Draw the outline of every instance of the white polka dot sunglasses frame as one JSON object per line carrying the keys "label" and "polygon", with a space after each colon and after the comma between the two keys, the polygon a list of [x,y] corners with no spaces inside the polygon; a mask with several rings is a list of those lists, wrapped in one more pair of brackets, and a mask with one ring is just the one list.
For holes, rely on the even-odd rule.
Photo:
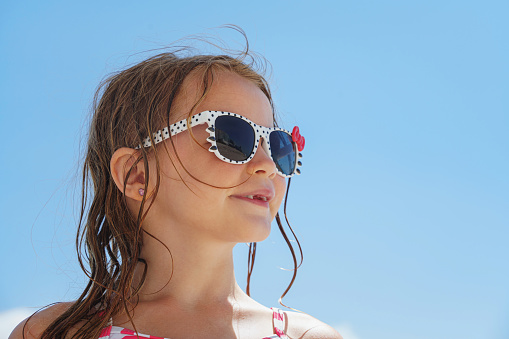
{"label": "white polka dot sunglasses frame", "polygon": [[[292,139],[295,156],[293,168],[287,174],[281,171],[280,166],[276,166],[279,175],[286,177],[290,177],[296,174],[300,174],[300,170],[302,154],[299,152],[303,150],[305,142],[304,138],[300,135],[298,127],[295,126],[292,133],[284,129],[276,127],[271,128],[258,125],[246,118],[238,114],[229,112],[219,111],[204,111],[191,117],[188,126],[188,119],[181,120],[152,134],[154,143],[157,144],[173,136],[190,128],[203,124],[208,124],[206,130],[209,134],[207,140],[211,145],[209,151],[214,153],[220,160],[234,164],[243,164],[248,162],[253,158],[260,143],[260,138],[264,139],[262,146],[269,156],[274,160],[270,147],[270,133],[276,131],[280,131],[289,135]],[[216,119],[223,116],[231,116],[242,120],[249,124],[254,134],[255,138],[254,145],[249,156],[244,160],[232,160],[220,153],[216,140]],[[143,147],[149,147],[153,144],[149,136],[143,140]],[[137,149],[141,148],[141,144],[135,148]]]}

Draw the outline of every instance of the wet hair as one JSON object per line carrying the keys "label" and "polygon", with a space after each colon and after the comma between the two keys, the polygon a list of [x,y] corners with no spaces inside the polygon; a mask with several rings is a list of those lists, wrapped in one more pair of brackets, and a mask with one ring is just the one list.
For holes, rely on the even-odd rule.
{"label": "wet hair", "polygon": [[[259,68],[261,64],[258,58],[249,53],[247,48],[238,56],[218,55],[182,55],[182,49],[158,54],[108,77],[99,85],[94,98],[90,128],[83,166],[81,208],[76,242],[79,264],[89,279],[84,290],[74,303],[46,328],[40,338],[63,338],[73,329],[77,330],[72,337],[81,338],[97,338],[111,317],[124,310],[128,316],[136,300],[137,295],[145,279],[148,265],[140,256],[144,236],[151,236],[142,227],[143,220],[151,207],[144,196],[137,215],[129,213],[125,196],[115,185],[110,172],[110,161],[115,151],[122,147],[134,147],[141,144],[145,137],[170,124],[172,109],[184,81],[191,73],[201,74],[203,82],[201,97],[193,108],[206,96],[218,71],[232,72],[254,83],[267,97],[274,111],[274,106],[268,84]],[[160,181],[159,159],[152,139],[152,147],[139,149],[138,157],[126,174],[126,182],[134,166],[142,161],[145,167],[145,183],[149,183],[149,175],[155,175],[157,180],[152,197],[156,196]],[[295,251],[282,225],[279,214],[275,217],[279,228],[292,254],[294,265],[292,280],[280,299],[284,297],[294,282],[298,266]],[[248,258],[248,272],[246,292],[250,293],[250,279],[254,265],[257,243],[250,243]],[[132,285],[135,268],[140,261],[144,266],[143,278],[138,286]],[[155,156],[157,173],[149,173],[148,156]],[[284,212],[286,221],[286,200],[288,196],[289,180],[284,205]],[[298,246],[302,260],[302,251],[297,239]]]}

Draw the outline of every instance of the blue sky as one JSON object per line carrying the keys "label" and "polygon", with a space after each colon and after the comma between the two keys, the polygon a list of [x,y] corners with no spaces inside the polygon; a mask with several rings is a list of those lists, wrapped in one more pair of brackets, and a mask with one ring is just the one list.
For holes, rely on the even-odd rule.
{"label": "blue sky", "polygon": [[[77,159],[94,90],[104,76],[139,59],[138,52],[158,48],[190,34],[208,33],[221,37],[233,47],[241,47],[242,37],[224,29],[209,29],[226,24],[237,24],[246,31],[252,48],[272,62],[271,86],[284,127],[299,125],[306,140],[303,174],[292,182],[288,213],[305,253],[304,264],[286,302],[338,328],[346,339],[469,338],[503,339],[509,337],[509,246],[509,38],[509,4],[505,1],[273,1],[243,2],[225,0],[184,2],[87,1],[77,5],[62,1],[1,3],[0,8],[0,88],[1,176],[4,181],[0,198],[1,241],[0,317],[3,321],[23,307],[41,306],[59,300],[73,300],[84,283],[73,252],[76,208],[73,204],[79,191]],[[264,305],[275,306],[291,275],[279,267],[291,267],[291,257],[276,228],[270,238],[259,246],[251,294]],[[245,281],[246,247],[240,244],[236,250],[239,283]]]}

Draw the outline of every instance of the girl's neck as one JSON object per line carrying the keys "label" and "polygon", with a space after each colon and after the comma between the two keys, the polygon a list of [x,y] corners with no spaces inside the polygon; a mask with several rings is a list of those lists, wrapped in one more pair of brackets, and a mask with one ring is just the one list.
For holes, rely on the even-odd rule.
{"label": "girl's neck", "polygon": [[[209,241],[198,243],[172,241],[166,242],[168,249],[159,242],[151,238],[145,236],[144,246],[140,257],[146,261],[148,266],[145,281],[139,293],[139,302],[170,302],[185,308],[193,308],[220,303],[233,303],[237,298],[246,296],[235,280],[232,251],[235,244],[216,243]],[[133,286],[137,286],[141,279],[144,269],[144,263],[139,263],[136,269]]]}

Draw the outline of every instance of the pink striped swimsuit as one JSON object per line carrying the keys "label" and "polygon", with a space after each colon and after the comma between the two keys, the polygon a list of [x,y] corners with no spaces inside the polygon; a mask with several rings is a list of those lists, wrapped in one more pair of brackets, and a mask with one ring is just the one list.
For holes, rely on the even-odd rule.
{"label": "pink striped swimsuit", "polygon": [[[102,330],[98,339],[171,339],[169,338],[165,338],[143,334],[141,333],[137,336],[135,331],[116,326],[110,325]],[[277,308],[272,308],[273,312],[273,318],[274,334],[270,336],[264,337],[261,339],[289,339],[284,332],[285,326],[285,319],[284,312]]]}

